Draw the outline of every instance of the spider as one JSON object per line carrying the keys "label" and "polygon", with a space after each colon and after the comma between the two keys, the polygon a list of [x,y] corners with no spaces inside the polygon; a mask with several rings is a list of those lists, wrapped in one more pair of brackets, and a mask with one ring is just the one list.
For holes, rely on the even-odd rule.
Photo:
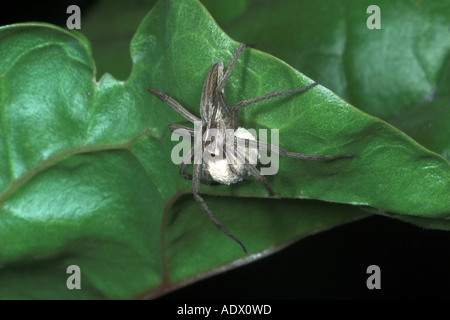
{"label": "spider", "polygon": [[[195,145],[183,158],[178,173],[184,178],[192,181],[193,195],[196,201],[206,213],[215,226],[241,246],[244,252],[249,254],[243,243],[222,225],[215,217],[200,194],[200,184],[212,185],[225,184],[233,184],[241,181],[251,175],[264,186],[269,196],[275,195],[267,180],[248,159],[258,157],[257,147],[276,153],[284,157],[296,159],[317,160],[355,157],[355,154],[325,155],[304,154],[285,151],[277,146],[257,141],[253,135],[246,129],[239,126],[238,110],[254,103],[284,95],[304,92],[319,84],[315,82],[306,87],[272,92],[250,99],[239,102],[230,107],[225,99],[224,88],[237,61],[247,45],[241,42],[224,74],[224,66],[223,62],[217,62],[212,65],[206,78],[202,92],[200,107],[201,120],[186,110],[180,103],[166,94],[149,87],[148,92],[163,101],[187,120],[193,123],[202,123],[200,128],[201,152],[202,158],[195,151]],[[186,130],[193,140],[196,130],[172,123],[169,127],[172,132],[178,129]],[[231,138],[235,148],[224,148],[224,141],[226,134],[231,129]],[[194,158],[192,174],[185,172]],[[247,143],[242,147],[242,142]]]}

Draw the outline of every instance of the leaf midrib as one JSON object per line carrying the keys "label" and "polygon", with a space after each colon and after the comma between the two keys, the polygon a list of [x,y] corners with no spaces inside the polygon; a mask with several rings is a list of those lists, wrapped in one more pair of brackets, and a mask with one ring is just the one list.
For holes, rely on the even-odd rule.
{"label": "leaf midrib", "polygon": [[103,151],[112,150],[130,150],[134,143],[138,141],[142,137],[147,136],[151,136],[159,140],[147,127],[145,130],[129,140],[120,143],[112,144],[107,144],[91,145],[75,147],[54,155],[42,161],[22,175],[22,176],[14,180],[13,182],[0,197],[0,208],[2,208],[5,200],[19,188],[37,174],[47,168],[52,166],[68,157],[79,154]]}

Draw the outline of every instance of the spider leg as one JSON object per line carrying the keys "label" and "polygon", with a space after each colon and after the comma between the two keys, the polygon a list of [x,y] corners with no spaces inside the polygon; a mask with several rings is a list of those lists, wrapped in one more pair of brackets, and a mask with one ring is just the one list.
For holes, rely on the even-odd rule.
{"label": "spider leg", "polygon": [[244,164],[248,172],[257,180],[263,185],[267,192],[269,196],[273,196],[276,194],[270,186],[267,180],[259,171],[255,166],[247,163],[246,163]]}
{"label": "spider leg", "polygon": [[192,140],[194,137],[194,129],[192,128],[187,127],[177,124],[169,124],[169,129],[173,132],[178,129],[183,129],[189,132]]}
{"label": "spider leg", "polygon": [[[179,167],[179,173],[184,179],[188,180],[192,180],[192,175],[187,173],[186,174],[186,170],[192,162],[193,158],[193,152],[194,148],[193,148],[189,150],[189,151],[182,160],[182,162]],[[191,128],[186,127],[176,124],[169,124],[169,129],[173,132],[178,129],[184,129],[188,131],[190,135],[191,139],[193,139],[193,131]]]}
{"label": "spider leg", "polygon": [[184,179],[188,180],[192,180],[192,175],[187,173],[186,174],[186,170],[192,162],[193,156],[193,152],[194,148],[192,148],[185,156],[182,160],[182,162],[180,166],[179,167],[179,173]]}
{"label": "spider leg", "polygon": [[227,82],[235,65],[243,51],[247,45],[244,43],[240,43],[225,73],[220,84],[218,86],[216,91],[220,92],[224,89]]}
{"label": "spider leg", "polygon": [[206,166],[205,161],[202,167],[202,174],[203,176],[202,181],[203,179],[209,182],[214,183],[214,185],[219,185],[221,184],[215,181],[211,181],[208,179],[212,179],[211,175],[210,175],[209,171],[204,169]]}
{"label": "spider leg", "polygon": [[231,109],[226,100],[223,90],[222,91],[218,91],[218,104],[222,111],[226,114],[227,118],[232,118],[232,116]]}
{"label": "spider leg", "polygon": [[[270,144],[258,141],[258,145],[266,150],[276,153],[284,157],[296,159],[313,160],[329,160],[343,158],[348,158],[355,157],[357,154],[348,154],[328,155],[306,154],[290,152],[283,149],[275,145]],[[240,138],[235,138],[238,139]]]}
{"label": "spider leg", "polygon": [[177,101],[166,94],[149,87],[148,90],[149,93],[154,95],[167,104],[182,116],[189,121],[193,123],[196,121],[202,121],[188,111],[178,102]]}
{"label": "spider leg", "polygon": [[[235,151],[240,159],[245,159],[244,163],[243,163],[247,171],[257,180],[263,185],[267,192],[269,196],[274,196],[275,194],[273,190],[270,186],[267,180],[259,171],[255,166],[249,163],[248,158],[244,155],[236,148],[235,147]],[[230,156],[230,152],[228,150],[227,152],[227,156]],[[231,165],[230,168],[231,170]]]}
{"label": "spider leg", "polygon": [[220,83],[217,88],[218,97],[219,101],[218,101],[222,111],[232,120],[233,129],[237,129],[239,125],[238,120],[237,113],[232,111],[232,110],[228,104],[224,95],[224,90],[225,86],[228,81],[232,71],[238,60],[243,51],[247,45],[243,43],[240,43],[238,48],[235,53]]}
{"label": "spider leg", "polygon": [[194,132],[195,134],[194,128],[191,128],[187,127],[177,124],[170,124],[169,127],[170,130],[173,131],[177,129],[184,129],[188,131],[192,138],[193,136],[194,138]]}
{"label": "spider leg", "polygon": [[304,92],[319,84],[315,82],[305,87],[287,90],[278,91],[270,92],[266,94],[237,103],[231,107],[231,110],[233,114],[237,112],[238,109],[242,108],[254,103],[273,98],[279,96],[296,93],[299,93]]}
{"label": "spider leg", "polygon": [[172,132],[178,129],[183,129],[187,130],[190,134],[193,134],[194,133],[194,129],[181,125],[177,124],[169,124],[169,128]]}
{"label": "spider leg", "polygon": [[244,252],[248,254],[248,252],[246,248],[241,241],[228,231],[215,217],[210,209],[209,209],[204,200],[199,193],[200,191],[200,184],[201,164],[194,164],[192,184],[193,188],[193,193],[194,197],[197,202],[202,208],[208,216],[210,220],[214,223],[217,228],[219,229],[229,237],[238,243],[242,248]]}

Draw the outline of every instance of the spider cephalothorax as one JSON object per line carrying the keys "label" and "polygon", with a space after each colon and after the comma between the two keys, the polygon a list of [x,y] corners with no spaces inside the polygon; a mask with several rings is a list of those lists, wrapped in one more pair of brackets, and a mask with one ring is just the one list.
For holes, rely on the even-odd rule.
{"label": "spider cephalothorax", "polygon": [[[247,254],[247,250],[241,241],[233,235],[216,219],[200,194],[200,182],[208,185],[225,184],[234,184],[251,175],[263,185],[271,197],[274,193],[266,179],[254,165],[258,157],[258,148],[277,153],[282,156],[296,159],[317,160],[343,158],[356,156],[352,154],[328,155],[314,155],[288,152],[276,146],[258,141],[248,130],[239,126],[238,110],[251,104],[282,95],[304,92],[318,84],[313,83],[303,88],[271,92],[261,96],[236,103],[230,107],[225,99],[224,88],[235,65],[246,45],[241,42],[228,68],[224,74],[224,66],[222,62],[216,62],[210,69],[205,81],[201,97],[200,111],[201,119],[196,117],[184,108],[177,101],[165,94],[152,88],[148,88],[149,93],[155,95],[171,107],[187,120],[198,125],[200,131],[174,124],[169,126],[172,131],[180,129],[187,131],[193,141],[198,131],[201,141],[201,152],[195,152],[195,145],[183,159],[179,169],[180,175],[186,179],[192,180],[193,194],[196,200],[216,226],[228,236],[240,244],[243,249]],[[194,161],[192,174],[188,174],[185,169]]]}

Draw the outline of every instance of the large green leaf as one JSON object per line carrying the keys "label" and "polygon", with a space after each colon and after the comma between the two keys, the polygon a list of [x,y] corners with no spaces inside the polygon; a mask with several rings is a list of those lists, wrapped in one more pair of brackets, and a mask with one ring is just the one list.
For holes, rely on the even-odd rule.
{"label": "large green leaf", "polygon": [[[263,188],[256,183],[204,188],[205,199],[218,218],[245,243],[252,254],[247,257],[237,245],[215,228],[190,196],[190,183],[180,178],[170,156],[173,145],[166,124],[184,122],[181,117],[145,90],[150,85],[169,94],[197,115],[203,81],[210,65],[217,61],[229,62],[238,44],[221,31],[203,7],[196,1],[161,1],[143,21],[130,46],[134,69],[126,82],[117,81],[108,74],[96,82],[89,44],[81,34],[42,24],[26,24],[0,28],[1,125],[0,136],[0,283],[0,296],[10,298],[127,298],[148,293],[155,296],[222,270],[252,261],[306,235],[362,217],[357,207],[302,200],[252,199],[266,196]],[[449,164],[445,159],[421,146],[393,127],[354,108],[323,87],[317,87],[301,95],[280,98],[249,107],[240,113],[246,127],[280,129],[280,145],[289,150],[307,153],[357,153],[357,158],[332,161],[306,162],[284,159],[280,160],[280,173],[268,178],[279,198],[313,199],[367,206],[392,213],[403,219],[425,222],[437,228],[448,228]],[[248,49],[238,63],[226,88],[229,101],[234,102],[270,91],[304,86],[312,81],[281,61],[260,51]],[[66,289],[66,267],[79,264],[82,274],[82,291]]]}

